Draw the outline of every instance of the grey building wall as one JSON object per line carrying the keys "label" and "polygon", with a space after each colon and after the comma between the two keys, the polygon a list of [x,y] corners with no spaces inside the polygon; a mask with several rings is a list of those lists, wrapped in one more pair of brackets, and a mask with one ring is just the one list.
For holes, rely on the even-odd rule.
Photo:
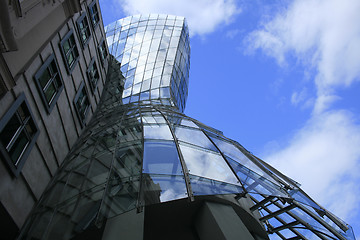
{"label": "grey building wall", "polygon": [[[105,40],[105,36],[99,4],[98,0],[70,1],[46,1],[27,0],[23,1],[12,1],[9,5],[6,0],[1,2],[0,46],[1,51],[0,60],[0,120],[2,120],[23,92],[29,107],[39,131],[38,136],[26,159],[21,159],[25,162],[18,175],[13,173],[9,167],[4,155],[0,153],[0,222],[9,222],[9,226],[2,226],[1,232],[8,233],[10,237],[22,226],[33,205],[40,197],[44,189],[81,133],[97,107],[104,84],[107,70],[107,60],[102,61],[99,50],[99,45]],[[64,86],[53,108],[49,112],[43,101],[35,79],[35,75],[50,55],[54,55]],[[67,70],[61,51],[61,41],[72,29],[80,58],[71,72]],[[90,104],[83,124],[78,116],[74,101],[83,83]],[[87,44],[81,44],[77,20],[85,13],[90,29],[90,36]],[[91,87],[87,74],[88,66],[94,60],[98,70],[99,78],[95,89]],[[92,25],[89,7],[95,3],[97,7],[99,22],[96,26]],[[6,133],[7,129],[1,129],[0,134]],[[2,124],[7,124],[3,119]]]}

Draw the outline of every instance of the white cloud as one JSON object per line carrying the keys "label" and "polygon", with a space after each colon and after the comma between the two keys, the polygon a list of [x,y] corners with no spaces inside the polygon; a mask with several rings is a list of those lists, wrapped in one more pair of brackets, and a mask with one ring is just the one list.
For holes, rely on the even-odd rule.
{"label": "white cloud", "polygon": [[221,25],[225,25],[230,23],[236,14],[240,13],[240,9],[236,5],[235,0],[183,0],[179,1],[161,0],[117,0],[119,4],[121,4],[125,13],[129,15],[137,14],[160,13],[177,15],[186,17],[191,35],[196,35],[194,34],[203,35],[212,32]]}
{"label": "white cloud", "polygon": [[335,97],[334,89],[338,87],[348,87],[354,82],[360,80],[360,1],[356,0],[295,0],[284,10],[280,12],[271,20],[263,24],[261,28],[249,34],[246,42],[251,50],[261,49],[267,55],[275,58],[280,65],[286,65],[286,56],[292,55],[307,68],[307,70],[311,69],[316,71],[314,79],[317,89],[318,102],[315,102],[316,106],[315,110],[319,112],[325,111]]}
{"label": "white cloud", "polygon": [[297,105],[305,100],[307,95],[307,91],[305,87],[303,90],[302,88],[302,90],[298,92],[298,91],[293,92],[292,96],[291,97],[291,102],[293,105]]}
{"label": "white cloud", "polygon": [[303,128],[296,132],[293,137],[285,147],[280,150],[277,146],[277,151],[265,157],[266,160],[282,172],[302,184],[302,188],[316,201],[333,211],[340,217],[346,220],[351,220],[360,210],[359,201],[360,203],[360,174],[359,170],[360,160],[360,126],[349,112],[345,111],[330,111],[312,117]]}

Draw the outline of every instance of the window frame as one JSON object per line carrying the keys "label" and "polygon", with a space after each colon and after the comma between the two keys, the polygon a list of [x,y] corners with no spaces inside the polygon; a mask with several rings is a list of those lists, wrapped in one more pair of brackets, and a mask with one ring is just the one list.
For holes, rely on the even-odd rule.
{"label": "window frame", "polygon": [[[52,110],[56,104],[57,100],[59,97],[61,93],[64,88],[64,82],[63,82],[61,74],[54,54],[51,54],[45,61],[39,69],[35,74],[34,77],[36,84],[42,100],[48,113],[51,113]],[[44,72],[51,66],[52,62],[54,62],[54,66],[56,67],[57,72],[56,72],[58,77],[59,75],[59,80],[61,84],[56,90],[57,91],[55,95],[54,95],[49,103],[47,99],[46,98],[44,90],[41,86],[40,81],[40,79]],[[51,83],[55,81],[55,77],[52,73],[51,78],[47,83],[45,87],[51,84]]]}
{"label": "window frame", "polygon": [[[96,63],[95,58],[92,58],[92,59],[86,71],[88,79],[89,84],[93,94],[94,94],[97,88],[98,83],[100,79],[100,72],[98,68]],[[91,71],[92,66],[95,66],[98,77],[98,78],[95,83],[93,80],[95,78],[92,76]]]}
{"label": "window frame", "polygon": [[[103,37],[100,41],[100,42],[97,48],[98,48],[98,52],[101,62],[104,68],[105,59],[106,60],[109,54],[107,50],[107,47],[104,39]],[[102,50],[102,46],[104,46],[104,51]],[[104,55],[105,52],[105,57]]]}
{"label": "window frame", "polygon": [[[0,140],[0,153],[4,160],[5,160],[6,164],[14,175],[18,177],[31,151],[34,146],[38,136],[40,132],[30,108],[24,93],[21,93],[5,114],[0,121],[0,137],[2,132],[14,116],[17,115],[20,125],[11,139],[8,145],[13,144],[19,139],[21,133],[25,133],[26,137],[31,138],[23,149],[20,155],[16,161],[16,163],[14,163],[10,156],[8,151]],[[19,116],[18,109],[25,106],[28,113],[25,123],[21,120],[19,120]],[[34,128],[34,132],[32,136],[29,137],[27,132],[26,127],[30,120]]]}
{"label": "window frame", "polygon": [[[79,89],[78,89],[73,101],[76,112],[77,115],[80,121],[82,127],[86,126],[86,119],[90,109],[91,105],[89,95],[87,89],[86,89],[84,81],[80,84],[80,85]],[[77,101],[79,100],[80,96],[83,91],[84,91],[87,99],[88,105],[86,108],[85,112],[82,117],[80,110],[77,105]]]}
{"label": "window frame", "polygon": [[[73,29],[70,29],[70,30],[64,37],[61,41],[60,44],[60,48],[63,58],[66,68],[69,74],[71,74],[71,73],[77,64],[77,63],[79,60],[80,55],[78,47],[77,48],[77,43]],[[67,55],[66,55],[70,50],[72,54],[73,53],[76,52],[77,56],[75,56],[75,57],[71,65],[71,67],[69,64],[67,60]],[[70,49],[66,54],[63,48],[66,42],[71,39],[69,38],[73,38],[74,42],[74,45],[70,45]]]}
{"label": "window frame", "polygon": [[[85,48],[89,42],[90,39],[92,34],[91,33],[91,27],[89,23],[88,19],[85,12],[83,12],[83,14],[78,18],[76,22],[79,38],[80,42],[82,47]],[[82,35],[84,28],[82,28],[81,29],[80,24],[85,20],[87,24],[87,28],[86,26],[85,31],[88,30],[88,35],[85,41],[83,41],[82,36]]]}
{"label": "window frame", "polygon": [[[100,14],[99,9],[97,5],[96,0],[93,1],[93,2],[88,5],[88,13],[90,17],[91,24],[94,30],[99,24],[101,19],[100,18]],[[93,17],[96,13],[98,20],[95,24],[93,20],[95,19]],[[95,7],[96,8],[96,12],[95,14],[91,13],[94,12],[91,10]]]}

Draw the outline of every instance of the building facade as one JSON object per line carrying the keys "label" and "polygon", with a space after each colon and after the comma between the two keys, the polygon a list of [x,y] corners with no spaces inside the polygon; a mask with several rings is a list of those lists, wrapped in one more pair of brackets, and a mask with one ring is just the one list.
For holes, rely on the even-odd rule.
{"label": "building facade", "polygon": [[132,16],[116,21],[105,28],[110,54],[107,78],[98,108],[47,187],[25,224],[18,239],[209,239],[247,239],[251,240],[270,239],[355,239],[351,227],[319,205],[300,189],[300,185],[255,156],[238,143],[226,137],[219,131],[183,114],[186,102],[190,60],[190,49],[188,29],[185,18],[169,15],[150,14]]}
{"label": "building facade", "polygon": [[0,203],[1,239],[14,239],[18,234],[34,204],[38,201],[45,188],[88,123],[100,100],[101,93],[105,82],[108,62],[108,55],[105,35],[98,0],[81,0],[73,1],[67,0],[51,1],[29,0],[0,1],[0,159]]}

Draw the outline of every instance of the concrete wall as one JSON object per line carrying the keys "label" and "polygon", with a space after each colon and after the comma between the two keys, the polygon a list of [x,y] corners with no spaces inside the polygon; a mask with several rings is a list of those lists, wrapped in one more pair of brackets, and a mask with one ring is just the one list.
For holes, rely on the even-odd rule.
{"label": "concrete wall", "polygon": [[[73,101],[81,83],[84,81],[91,105],[85,122],[88,122],[96,109],[105,81],[107,65],[107,61],[102,65],[97,48],[101,40],[105,38],[99,5],[97,1],[100,20],[100,24],[93,28],[88,14],[87,7],[93,0],[83,0],[80,12],[70,13],[68,1],[39,1],[45,4],[35,4],[33,8],[27,7],[22,17],[16,16],[14,6],[10,5],[8,10],[15,35],[15,40],[18,48],[16,51],[2,52],[0,60],[0,74],[2,79],[6,84],[7,88],[0,100],[0,120],[23,91],[40,132],[35,145],[28,156],[19,176],[14,176],[7,166],[4,158],[0,153],[0,201],[9,216],[1,215],[0,221],[12,220],[19,229],[23,224],[34,203],[39,199],[46,186],[62,162],[83,129],[75,109]],[[49,114],[42,100],[34,78],[35,74],[51,54],[54,54],[60,71],[64,87],[54,107]],[[60,41],[71,29],[73,30],[80,57],[70,74],[67,70],[60,49]],[[83,12],[86,12],[91,31],[91,36],[88,43],[84,48],[79,41],[79,34],[76,25],[76,21]],[[96,90],[92,92],[86,73],[89,63],[94,57],[100,76]],[[27,4],[31,1],[23,1]]]}

